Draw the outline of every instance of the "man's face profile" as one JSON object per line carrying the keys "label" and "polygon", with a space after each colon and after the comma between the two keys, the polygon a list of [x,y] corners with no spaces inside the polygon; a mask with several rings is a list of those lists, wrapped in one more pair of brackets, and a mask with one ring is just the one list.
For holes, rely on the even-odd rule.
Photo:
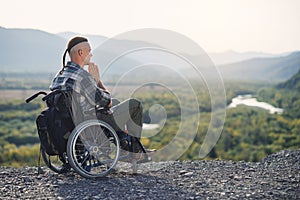
{"label": "man's face profile", "polygon": [[88,42],[84,42],[86,43],[83,43],[82,52],[83,50],[84,65],[88,65],[90,62],[90,60],[92,56],[91,52],[91,48]]}

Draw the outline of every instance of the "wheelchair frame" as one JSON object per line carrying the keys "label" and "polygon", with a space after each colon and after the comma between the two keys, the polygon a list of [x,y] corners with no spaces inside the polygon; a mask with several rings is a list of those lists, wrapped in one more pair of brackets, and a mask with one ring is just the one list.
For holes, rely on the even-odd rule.
{"label": "wheelchair frame", "polygon": [[[131,162],[133,173],[137,173],[137,165],[140,163],[152,161],[148,155],[141,142],[134,137],[128,134],[121,134],[116,132],[110,125],[103,121],[96,119],[88,119],[90,120],[85,120],[75,127],[68,138],[65,152],[61,155],[49,156],[41,146],[41,155],[46,165],[53,171],[57,173],[66,173],[72,169],[85,178],[96,178],[106,176],[114,169],[118,161]],[[56,90],[48,93],[41,91],[26,99],[26,103],[28,103],[40,95],[46,95],[41,99],[48,104],[47,100],[52,96],[60,93],[64,94],[64,98],[66,101],[66,93],[71,91],[60,90]],[[137,160],[133,143],[134,141],[138,143],[143,154],[144,160]],[[70,99],[67,99],[70,106]]]}

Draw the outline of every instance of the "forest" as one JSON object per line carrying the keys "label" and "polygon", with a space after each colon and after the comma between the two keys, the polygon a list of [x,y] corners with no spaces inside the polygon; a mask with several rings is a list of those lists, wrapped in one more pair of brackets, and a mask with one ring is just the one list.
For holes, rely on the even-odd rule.
{"label": "forest", "polygon": [[[259,108],[243,106],[242,105],[235,108],[226,109],[226,117],[223,129],[220,137],[216,144],[210,152],[204,159],[217,159],[253,161],[254,162],[259,161],[269,154],[285,149],[296,149],[300,147],[300,93],[298,88],[299,80],[296,75],[284,83],[279,84],[240,82],[227,81],[225,85],[227,106],[230,103],[232,98],[240,94],[251,94],[261,101],[267,102],[273,105],[284,109],[283,114],[271,114],[267,111]],[[39,141],[35,123],[36,116],[45,108],[45,104],[39,98],[28,104],[21,98],[15,99],[1,99],[0,104],[0,165],[20,167],[18,166],[32,166],[37,164],[39,153]],[[145,90],[140,92],[134,96],[143,102],[144,110],[144,122],[149,122],[149,109],[152,105],[157,104],[161,105],[166,110],[167,118],[162,129],[153,131],[159,132],[150,137],[145,137],[141,139],[146,148],[153,148],[160,149],[169,143],[175,135],[179,127],[181,110],[179,102],[175,95],[170,92]],[[201,110],[201,120],[198,125],[197,133],[192,143],[179,160],[195,160],[199,159],[199,151],[208,128],[211,116],[209,93],[204,91],[198,93],[199,105],[199,110]],[[191,127],[186,126],[183,131],[187,134],[194,131]],[[188,113],[192,119],[195,115],[193,110],[188,110]],[[46,89],[48,88],[32,85],[29,89],[37,88],[40,89]],[[185,101],[191,101],[189,95],[185,94]],[[10,89],[17,89],[18,86],[9,85]],[[162,123],[159,120],[151,123]],[[154,119],[160,119],[159,115]],[[155,86],[150,87],[155,90]]]}

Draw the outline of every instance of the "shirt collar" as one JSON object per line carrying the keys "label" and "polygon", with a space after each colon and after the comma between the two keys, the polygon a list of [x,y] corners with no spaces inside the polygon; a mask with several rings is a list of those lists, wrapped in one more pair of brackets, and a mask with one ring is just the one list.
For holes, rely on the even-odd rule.
{"label": "shirt collar", "polygon": [[68,61],[67,64],[67,66],[71,67],[80,68],[81,68],[79,64],[78,66],[78,64],[71,61]]}

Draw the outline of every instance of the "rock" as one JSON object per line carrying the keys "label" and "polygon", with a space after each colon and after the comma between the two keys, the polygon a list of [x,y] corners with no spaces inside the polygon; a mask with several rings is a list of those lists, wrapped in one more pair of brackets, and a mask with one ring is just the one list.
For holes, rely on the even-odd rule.
{"label": "rock", "polygon": [[300,150],[286,150],[270,155],[258,163],[226,161],[219,160],[179,161],[153,162],[141,164],[137,175],[132,175],[130,169],[130,165],[119,163],[117,171],[104,178],[93,180],[86,179],[80,176],[73,171],[67,174],[60,175],[55,173],[48,169],[43,167],[44,174],[37,174],[38,168],[34,167],[15,168],[9,167],[0,167],[0,199],[113,199],[246,199],[300,199]]}

